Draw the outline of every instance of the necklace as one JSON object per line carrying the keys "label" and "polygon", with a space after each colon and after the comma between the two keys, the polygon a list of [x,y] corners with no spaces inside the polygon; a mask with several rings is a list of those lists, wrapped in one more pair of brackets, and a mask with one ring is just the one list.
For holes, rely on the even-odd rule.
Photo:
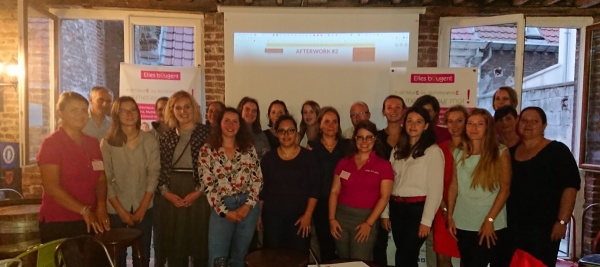
{"label": "necklace", "polygon": [[337,144],[337,140],[334,140],[332,144],[328,144],[327,141],[326,142],[323,138],[322,141],[322,142],[324,146],[328,149],[332,149]]}

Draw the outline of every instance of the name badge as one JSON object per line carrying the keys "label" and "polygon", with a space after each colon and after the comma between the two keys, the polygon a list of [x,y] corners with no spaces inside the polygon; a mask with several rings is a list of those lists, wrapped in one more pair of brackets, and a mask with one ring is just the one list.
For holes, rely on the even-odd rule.
{"label": "name badge", "polygon": [[92,167],[94,171],[103,171],[104,169],[103,161],[99,160],[93,160],[92,163]]}
{"label": "name badge", "polygon": [[339,176],[339,177],[344,179],[347,180],[349,179],[350,173],[346,171],[342,170],[342,171]]}

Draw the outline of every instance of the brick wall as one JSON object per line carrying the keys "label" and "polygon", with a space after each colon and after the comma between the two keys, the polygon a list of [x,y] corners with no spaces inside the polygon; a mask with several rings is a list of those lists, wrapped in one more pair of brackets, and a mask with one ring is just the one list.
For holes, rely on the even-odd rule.
{"label": "brick wall", "polygon": [[104,51],[105,73],[105,86],[111,90],[115,96],[119,96],[120,67],[120,63],[124,61],[124,53],[123,49],[124,43],[123,21],[104,21]]}
{"label": "brick wall", "polygon": [[221,13],[211,13],[205,15],[204,28],[204,44],[205,56],[206,98],[207,102],[219,100],[220,101],[224,101],[225,88],[224,63],[224,15]]}

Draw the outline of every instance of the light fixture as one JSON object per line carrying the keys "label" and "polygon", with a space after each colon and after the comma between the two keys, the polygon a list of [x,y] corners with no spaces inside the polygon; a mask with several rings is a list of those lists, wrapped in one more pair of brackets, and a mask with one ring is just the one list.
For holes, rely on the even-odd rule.
{"label": "light fixture", "polygon": [[19,69],[19,65],[17,60],[13,57],[10,61],[6,62],[1,62],[0,60],[0,86],[12,86],[16,89],[18,84]]}

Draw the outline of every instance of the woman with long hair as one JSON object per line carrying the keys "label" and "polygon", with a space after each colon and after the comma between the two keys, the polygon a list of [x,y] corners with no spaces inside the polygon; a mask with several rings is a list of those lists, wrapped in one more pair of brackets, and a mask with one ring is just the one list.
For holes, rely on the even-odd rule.
{"label": "woman with long hair", "polygon": [[237,108],[246,124],[253,138],[253,144],[258,155],[261,159],[270,149],[269,142],[265,134],[262,130],[260,119],[260,108],[258,103],[256,99],[249,97],[243,97],[240,101]]}
{"label": "woman with long hair", "polygon": [[319,249],[317,253],[323,263],[337,258],[335,241],[330,232],[328,206],[332,183],[333,183],[334,171],[338,161],[346,155],[349,145],[349,140],[342,138],[342,133],[340,125],[340,117],[338,111],[334,108],[329,106],[321,108],[317,120],[319,127],[318,139],[314,141],[309,141],[308,146],[317,160],[317,168],[319,180],[319,198],[314,212],[314,216],[315,233],[318,241]]}
{"label": "woman with long hair", "polygon": [[83,133],[83,129],[88,121],[88,101],[80,94],[73,92],[64,92],[59,96],[56,113],[60,121],[59,128],[43,140],[36,158],[40,170],[43,188],[42,200],[39,215],[39,226],[41,243],[45,243],[53,240],[87,234],[100,233],[110,228],[106,204],[107,190],[106,177],[104,173],[103,159],[98,140]]}
{"label": "woman with long hair", "polygon": [[280,100],[274,100],[269,104],[267,116],[269,122],[268,124],[269,128],[263,131],[265,134],[269,142],[271,151],[275,150],[279,146],[279,142],[274,128],[275,123],[280,116],[289,114],[286,104]]}
{"label": "woman with long hair", "polygon": [[393,171],[389,160],[384,158],[380,142],[376,137],[377,130],[376,125],[369,121],[363,121],[356,124],[348,156],[340,160],[336,167],[329,202],[329,220],[331,233],[336,240],[337,251],[340,258],[358,259],[368,261],[372,260],[372,254],[376,239],[376,234],[378,230],[379,218],[388,203],[394,177]]}
{"label": "woman with long hair", "polygon": [[263,181],[259,158],[252,144],[252,138],[240,113],[235,109],[228,106],[218,118],[206,143],[201,149],[199,161],[202,180],[205,187],[206,196],[212,209],[210,213],[209,242],[208,246],[209,252],[208,266],[212,266],[216,258],[229,257],[232,267],[245,267],[244,258],[248,251],[261,210],[257,204]]}
{"label": "woman with long hair", "polygon": [[449,232],[457,238],[462,263],[465,267],[492,266],[507,266],[508,262],[503,262],[501,252],[507,242],[507,221],[505,204],[509,194],[511,170],[509,153],[505,146],[498,143],[495,133],[494,119],[486,109],[473,109],[467,118],[466,135],[462,146],[454,150],[455,171],[448,192],[448,212],[447,219]]}
{"label": "woman with long hair", "polygon": [[[104,160],[104,166],[108,184],[108,200],[111,205],[107,206],[112,227],[133,227],[142,230],[141,245],[142,257],[145,261],[142,266],[148,266],[150,257],[153,216],[154,209],[152,199],[157,186],[160,169],[160,157],[158,143],[153,135],[140,129],[141,123],[140,111],[137,104],[133,98],[128,96],[123,96],[113,102],[110,114],[111,118],[111,126],[108,133],[100,145]],[[126,253],[122,253],[119,260],[122,267],[126,265]]]}
{"label": "woman with long hair", "polygon": [[161,170],[158,187],[159,192],[164,199],[159,208],[159,235],[157,245],[170,266],[188,266],[189,257],[192,257],[194,266],[204,266],[208,260],[208,223],[210,211],[206,198],[202,196],[204,188],[201,182],[198,170],[198,159],[200,148],[208,136],[210,127],[201,124],[201,115],[199,106],[190,93],[183,91],[178,91],[169,98],[165,118],[170,129],[162,134],[159,141],[160,148]]}
{"label": "woman with long hair", "polygon": [[262,211],[262,229],[264,233],[264,247],[269,248],[291,248],[307,253],[310,246],[310,239],[312,215],[316,204],[319,192],[316,161],[312,153],[297,144],[297,129],[296,122],[290,115],[282,115],[277,121],[275,127],[280,144],[276,151],[269,152],[261,161],[261,168],[264,179],[264,186],[260,196]]}
{"label": "woman with long hair", "polygon": [[307,146],[308,141],[312,141],[317,139],[319,130],[317,119],[319,112],[320,106],[316,101],[308,100],[302,104],[301,115],[302,113],[302,118],[300,124],[299,134],[298,134],[300,146],[305,147]]}
{"label": "woman with long hair", "polygon": [[449,108],[446,112],[444,116],[449,134],[451,138],[441,143],[440,146],[444,154],[445,165],[444,166],[444,185],[443,198],[434,220],[433,242],[433,246],[436,253],[436,261],[438,267],[445,267],[452,266],[451,257],[460,258],[460,254],[458,250],[456,239],[451,235],[446,226],[446,217],[448,209],[448,189],[452,179],[454,163],[452,152],[462,143],[465,131],[466,120],[468,116],[468,109],[461,105],[457,105]]}
{"label": "woman with long hair", "polygon": [[389,203],[389,213],[385,212],[382,215],[382,224],[387,231],[393,229],[392,234],[396,247],[395,262],[404,266],[412,266],[416,267],[420,248],[430,233],[430,231],[435,214],[439,207],[443,196],[443,183],[444,159],[443,152],[436,143],[435,135],[428,111],[421,106],[415,106],[408,109],[404,120],[403,127],[398,144],[394,149],[391,161],[395,176],[391,199]]}

